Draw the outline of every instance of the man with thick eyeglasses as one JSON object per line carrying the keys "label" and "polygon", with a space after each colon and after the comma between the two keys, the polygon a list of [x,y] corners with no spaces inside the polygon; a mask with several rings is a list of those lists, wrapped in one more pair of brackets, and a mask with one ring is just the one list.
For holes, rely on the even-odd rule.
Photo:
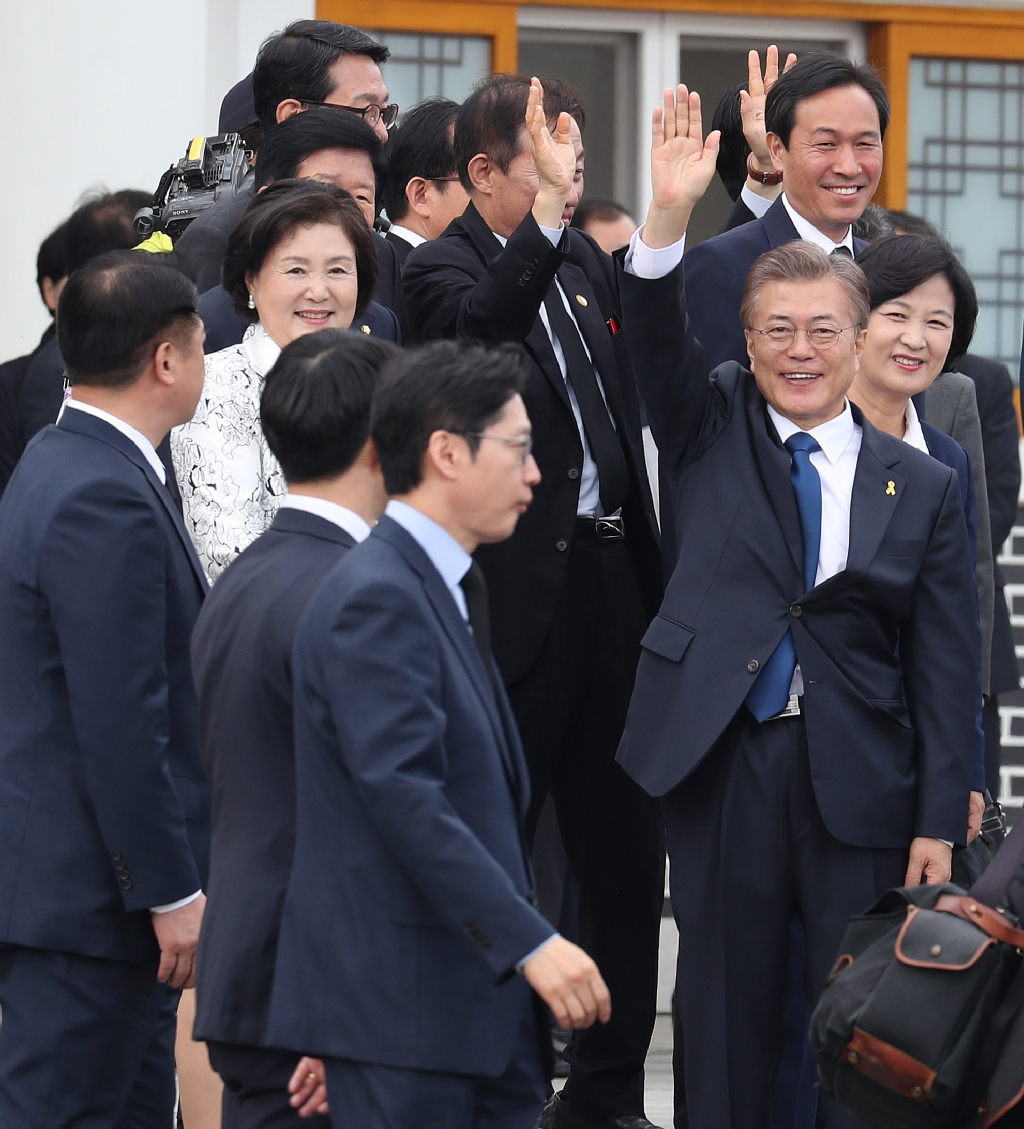
{"label": "man with thick eyeglasses", "polygon": [[[812,1005],[827,978],[847,923],[890,886],[949,881],[952,842],[966,843],[977,703],[971,677],[980,648],[974,572],[956,473],[875,428],[845,396],[858,368],[870,306],[866,278],[852,260],[796,239],[757,258],[745,282],[740,308],[750,371],[731,360],[712,368],[688,321],[691,293],[682,262],[688,218],[714,174],[719,135],[702,138],[699,97],[680,86],[653,115],[652,208],[624,257],[620,281],[626,341],[667,478],[680,549],[660,612],[646,634],[618,762],[648,793],[664,798],[673,908],[681,932],[675,1004],[682,1031],[687,1124],[694,1129],[769,1129],[779,1052],[794,916],[806,932],[803,986]],[[823,1097],[823,1124],[830,1129],[861,1124]]]}
{"label": "man with thick eyeglasses", "polygon": [[[389,103],[381,68],[390,55],[389,49],[356,28],[326,20],[296,20],[261,45],[251,78],[254,109],[265,137],[279,123],[314,106],[329,106],[361,116],[382,144],[388,139],[388,129],[397,118],[398,106]],[[209,209],[189,226],[175,244],[193,263],[200,294],[218,285],[226,240],[239,218],[235,196]],[[382,277],[398,276],[392,249],[379,250]],[[249,196],[255,190],[252,179],[241,190]]]}

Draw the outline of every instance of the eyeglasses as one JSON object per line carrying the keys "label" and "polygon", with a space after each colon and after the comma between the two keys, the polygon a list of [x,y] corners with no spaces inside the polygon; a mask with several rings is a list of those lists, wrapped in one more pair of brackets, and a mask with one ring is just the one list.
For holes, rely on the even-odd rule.
{"label": "eyeglasses", "polygon": [[319,101],[306,101],[302,104],[309,106],[321,106],[353,113],[362,118],[370,127],[375,127],[382,122],[386,130],[390,130],[397,120],[400,110],[399,104],[394,103],[383,106],[372,104],[363,108],[344,106],[339,104]]}
{"label": "eyeglasses", "polygon": [[495,439],[520,448],[521,461],[525,465],[533,452],[533,434],[524,436],[512,436],[489,433],[464,433],[466,437],[472,437],[480,439]]}
{"label": "eyeglasses", "polygon": [[773,348],[780,351],[789,348],[795,340],[798,333],[802,332],[812,347],[819,351],[825,351],[835,346],[843,333],[852,330],[859,330],[859,326],[839,328],[831,326],[814,326],[810,328],[776,325],[763,330],[747,326],[748,331],[759,334]]}

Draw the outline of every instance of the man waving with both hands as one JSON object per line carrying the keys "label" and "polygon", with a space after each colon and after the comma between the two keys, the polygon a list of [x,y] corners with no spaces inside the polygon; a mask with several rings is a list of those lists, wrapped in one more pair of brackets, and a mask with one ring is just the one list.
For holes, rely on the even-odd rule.
{"label": "man waving with both hands", "polygon": [[[780,1035],[792,916],[799,914],[807,936],[805,983],[809,1001],[818,998],[848,919],[893,885],[948,881],[952,843],[967,841],[975,704],[969,678],[978,642],[971,557],[955,474],[938,462],[876,430],[845,397],[859,364],[868,310],[866,281],[855,263],[798,240],[761,255],[747,277],[741,309],[750,371],[730,360],[711,371],[689,326],[682,262],[686,225],[714,172],[719,136],[702,137],[699,96],[680,86],[653,115],[652,207],[620,264],[624,335],[669,483],[680,553],[660,611],[647,632],[618,762],[648,793],[664,797],[674,910],[681,931],[676,1001],[684,1031],[687,1112],[692,1129],[769,1129],[772,1078]],[[844,1110],[823,1098],[828,1129],[856,1124]]]}

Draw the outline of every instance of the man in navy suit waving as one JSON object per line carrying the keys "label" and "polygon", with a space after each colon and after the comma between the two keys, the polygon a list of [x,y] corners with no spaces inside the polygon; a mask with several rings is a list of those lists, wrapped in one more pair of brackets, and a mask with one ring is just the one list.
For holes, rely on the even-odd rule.
{"label": "man in navy suit waving", "polygon": [[[654,114],[652,208],[625,257],[620,279],[627,344],[669,480],[680,549],[660,612],[646,634],[619,762],[650,794],[664,796],[674,912],[681,930],[676,1003],[684,1027],[687,1113],[693,1129],[767,1129],[780,1036],[792,919],[796,914],[806,931],[805,987],[809,1003],[821,992],[847,922],[889,886],[949,880],[952,842],[966,842],[976,704],[973,691],[979,639],[972,559],[955,471],[878,431],[845,397],[859,364],[869,307],[866,280],[854,262],[798,240],[764,254],[749,273],[740,307],[751,371],[729,360],[712,371],[689,325],[681,255],[690,212],[712,177],[718,136],[702,140],[699,99],[681,87]],[[850,1115],[823,1098],[828,1129],[851,1124]]]}
{"label": "man in navy suit waving", "polygon": [[852,235],[852,225],[871,201],[882,173],[882,144],[890,113],[884,85],[872,69],[835,55],[816,53],[805,56],[779,77],[765,98],[764,115],[768,149],[775,172],[764,177],[780,177],[784,193],[757,218],[693,247],[687,254],[685,269],[689,314],[711,369],[728,359],[747,365],[747,349],[738,309],[748,271],[760,254],[799,238],[812,242],[827,252],[856,257],[867,245]]}
{"label": "man in navy suit waving", "polygon": [[58,340],[74,390],[58,425],[47,427],[30,443],[0,504],[0,898],[0,1123],[7,1129],[171,1124],[175,1100],[173,1044],[178,989],[192,985],[194,956],[203,910],[209,823],[189,656],[189,637],[208,587],[154,450],[173,426],[191,419],[203,384],[203,335],[195,288],[183,275],[132,251],[95,257],[70,277],[58,309]]}
{"label": "man in navy suit waving", "polygon": [[325,1063],[331,1122],[338,1129],[375,1125],[395,1129],[534,1129],[546,1093],[544,1035],[536,992],[566,1027],[582,1027],[610,1017],[609,994],[591,958],[554,932],[535,907],[522,827],[529,800],[527,770],[512,714],[491,654],[486,585],[470,554],[482,543],[506,539],[529,504],[539,473],[531,452],[531,428],[520,393],[527,363],[520,350],[438,343],[393,360],[381,374],[371,430],[391,501],[371,536],[348,553],[314,595],[297,629],[293,666],[297,785],[297,839],[280,936],[266,1042],[321,1057]]}

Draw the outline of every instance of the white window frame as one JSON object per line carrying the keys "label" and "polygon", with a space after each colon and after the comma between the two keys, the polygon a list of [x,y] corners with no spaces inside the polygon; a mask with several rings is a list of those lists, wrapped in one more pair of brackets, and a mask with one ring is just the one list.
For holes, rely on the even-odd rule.
{"label": "white window frame", "polygon": [[777,39],[807,39],[845,42],[848,56],[857,61],[867,59],[867,26],[859,22],[717,15],[693,13],[651,13],[523,5],[518,8],[518,26],[522,28],[603,31],[635,34],[638,38],[638,114],[634,155],[637,179],[636,194],[642,219],[651,195],[649,156],[650,142],[650,116],[655,106],[661,103],[663,89],[679,83],[679,41],[683,35],[717,39],[761,37],[766,46]]}

